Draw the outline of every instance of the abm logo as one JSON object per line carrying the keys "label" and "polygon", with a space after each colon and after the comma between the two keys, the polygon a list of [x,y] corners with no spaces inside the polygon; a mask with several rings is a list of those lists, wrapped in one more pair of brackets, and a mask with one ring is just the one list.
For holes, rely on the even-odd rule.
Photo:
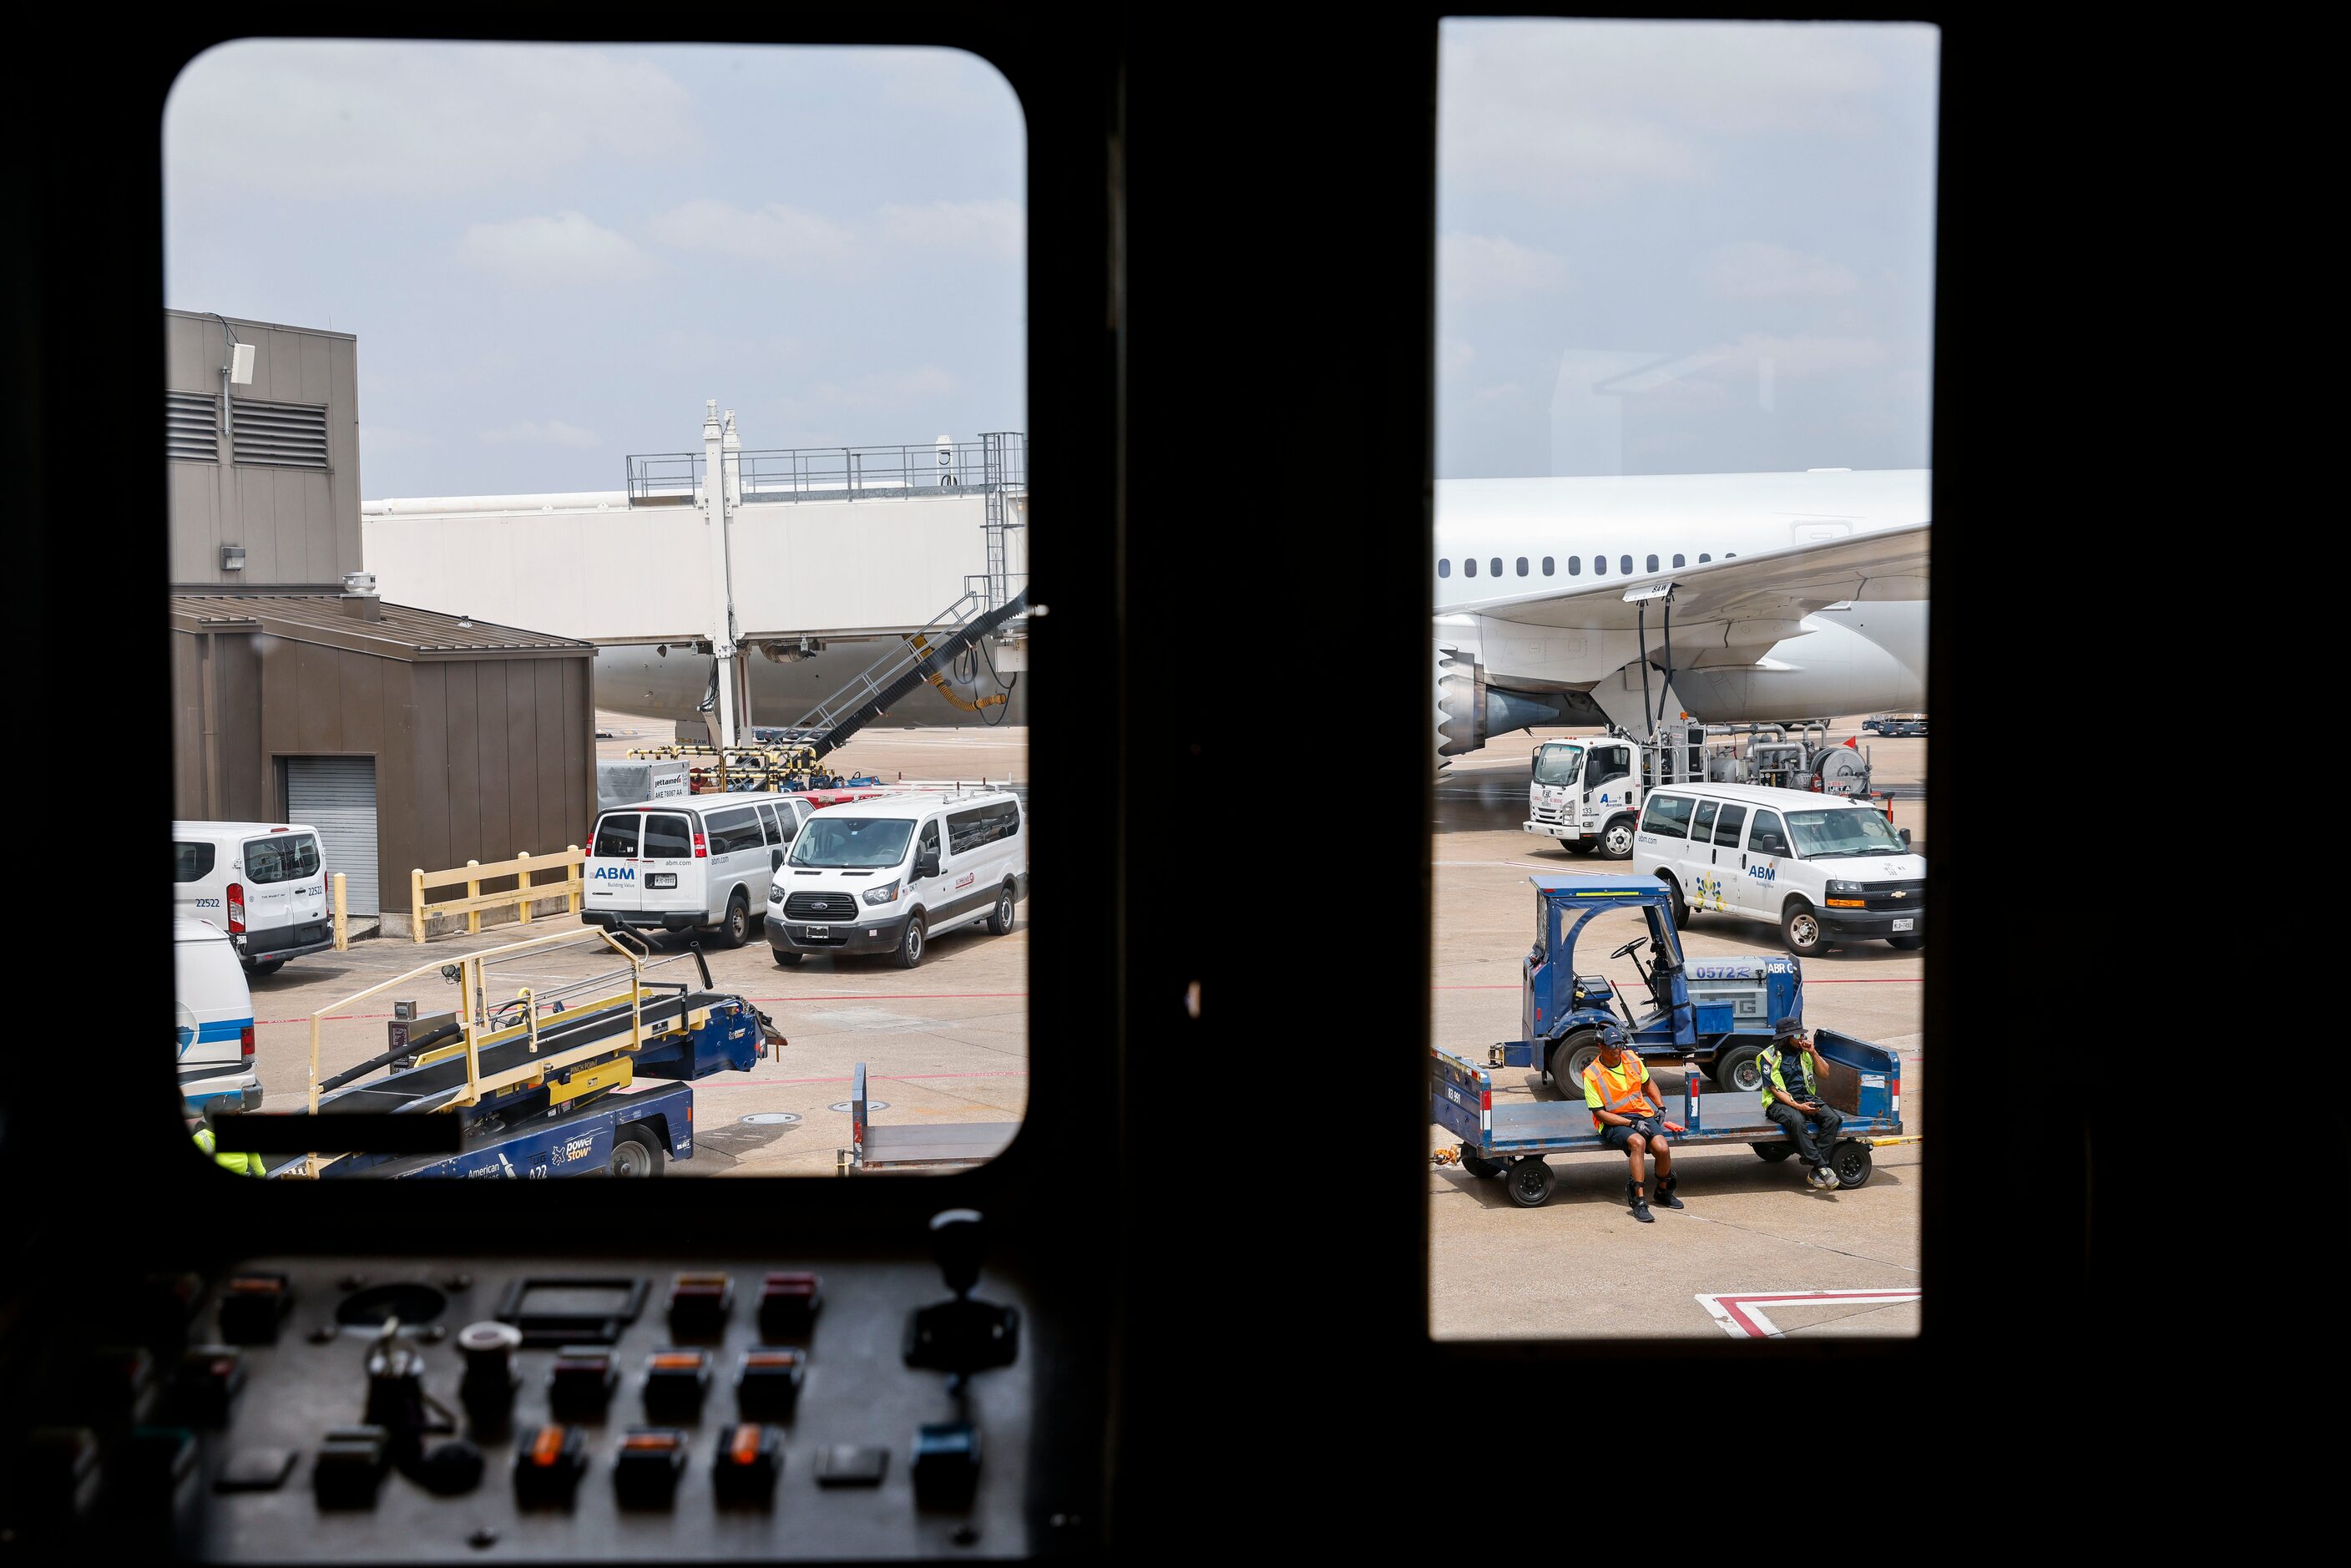
{"label": "abm logo", "polygon": [[590,880],[622,881],[634,881],[635,868],[629,866],[598,865],[590,872]]}

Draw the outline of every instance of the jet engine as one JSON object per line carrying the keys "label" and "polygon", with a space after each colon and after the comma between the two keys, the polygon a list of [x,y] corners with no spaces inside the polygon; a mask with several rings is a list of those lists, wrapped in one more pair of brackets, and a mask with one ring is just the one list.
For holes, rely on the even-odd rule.
{"label": "jet engine", "polygon": [[[1481,749],[1492,737],[1537,726],[1591,721],[1580,715],[1569,716],[1579,706],[1579,694],[1532,694],[1489,686],[1484,666],[1474,656],[1438,645],[1434,650],[1436,750],[1440,760]],[[1580,706],[1590,708],[1589,700],[1583,700]]]}

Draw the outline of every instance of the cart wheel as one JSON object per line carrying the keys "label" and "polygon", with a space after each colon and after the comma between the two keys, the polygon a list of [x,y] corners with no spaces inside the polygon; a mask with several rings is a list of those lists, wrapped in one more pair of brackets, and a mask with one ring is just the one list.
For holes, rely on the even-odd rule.
{"label": "cart wheel", "polygon": [[1768,1162],[1779,1163],[1790,1157],[1794,1152],[1793,1144],[1785,1141],[1774,1144],[1755,1144],[1750,1145],[1758,1155]]}
{"label": "cart wheel", "polygon": [[1858,1188],[1865,1184],[1873,1170],[1873,1153],[1869,1145],[1849,1139],[1837,1144],[1831,1153],[1830,1162],[1842,1188]]}
{"label": "cart wheel", "polygon": [[1513,1162],[1509,1169],[1508,1190],[1510,1197],[1517,1206],[1530,1208],[1543,1206],[1554,1188],[1554,1176],[1546,1164],[1538,1156],[1524,1156]]}
{"label": "cart wheel", "polygon": [[1483,1158],[1469,1152],[1468,1146],[1465,1145],[1458,1153],[1458,1159],[1462,1167],[1475,1176],[1487,1179],[1496,1178],[1503,1174],[1504,1166],[1501,1163]]}
{"label": "cart wheel", "polygon": [[1747,1094],[1760,1093],[1763,1082],[1763,1073],[1759,1062],[1763,1047],[1754,1043],[1745,1043],[1718,1054],[1708,1076],[1728,1091]]}

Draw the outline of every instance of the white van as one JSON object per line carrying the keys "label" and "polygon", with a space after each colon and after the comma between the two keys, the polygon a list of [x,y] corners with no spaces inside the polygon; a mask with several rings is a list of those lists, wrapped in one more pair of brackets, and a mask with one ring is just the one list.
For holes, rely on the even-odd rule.
{"label": "white van", "polygon": [[1926,862],[1909,852],[1907,830],[1896,833],[1878,806],[1823,793],[1746,786],[1708,784],[1660,786],[1651,790],[1637,828],[1633,854],[1635,872],[1656,876],[1673,888],[1677,925],[1700,912],[1720,912],[1778,923],[1790,951],[1810,956],[1834,940],[1882,938],[1905,950],[1923,946]]}
{"label": "white van", "polygon": [[768,907],[770,880],[813,809],[805,800],[767,793],[736,792],[643,801],[602,811],[596,821],[584,863],[584,923],[599,926],[703,931],[724,947],[739,947]]}
{"label": "white van", "polygon": [[226,935],[248,973],[267,976],[288,959],[332,948],[333,934],[327,893],[329,873],[323,865],[317,830],[303,824],[222,821],[174,821],[174,914],[210,922]]}
{"label": "white van", "polygon": [[183,1101],[194,1111],[218,1108],[249,1112],[261,1107],[262,1092],[254,1062],[255,1013],[237,953],[230,936],[209,922],[176,915],[173,920],[175,1002],[179,1082]]}
{"label": "white van", "polygon": [[1029,873],[1025,814],[1016,796],[1003,790],[961,793],[912,792],[845,803],[819,812],[802,831],[768,894],[768,937],[777,964],[796,967],[810,953],[893,953],[903,968],[920,964],[929,940],[949,930],[984,919],[991,935],[1004,935],[1014,927],[1014,904],[1026,894]]}

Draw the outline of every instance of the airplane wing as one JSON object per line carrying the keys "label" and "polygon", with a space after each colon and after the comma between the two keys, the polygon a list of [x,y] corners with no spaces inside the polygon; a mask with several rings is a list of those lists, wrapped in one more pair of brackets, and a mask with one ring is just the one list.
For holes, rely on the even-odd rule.
{"label": "airplane wing", "polygon": [[[1927,599],[1930,524],[1920,523],[1627,578],[1609,578],[1448,605],[1445,613],[1471,613],[1525,625],[1596,631],[1631,631],[1636,627],[1639,607],[1625,601],[1629,589],[1673,583],[1673,630],[1677,646],[1698,647],[1716,640],[1698,634],[1702,627],[1721,627],[1720,647],[1769,644],[1792,635],[1801,617],[1838,602]],[[1651,601],[1646,619],[1651,634],[1660,630],[1659,604]]]}

